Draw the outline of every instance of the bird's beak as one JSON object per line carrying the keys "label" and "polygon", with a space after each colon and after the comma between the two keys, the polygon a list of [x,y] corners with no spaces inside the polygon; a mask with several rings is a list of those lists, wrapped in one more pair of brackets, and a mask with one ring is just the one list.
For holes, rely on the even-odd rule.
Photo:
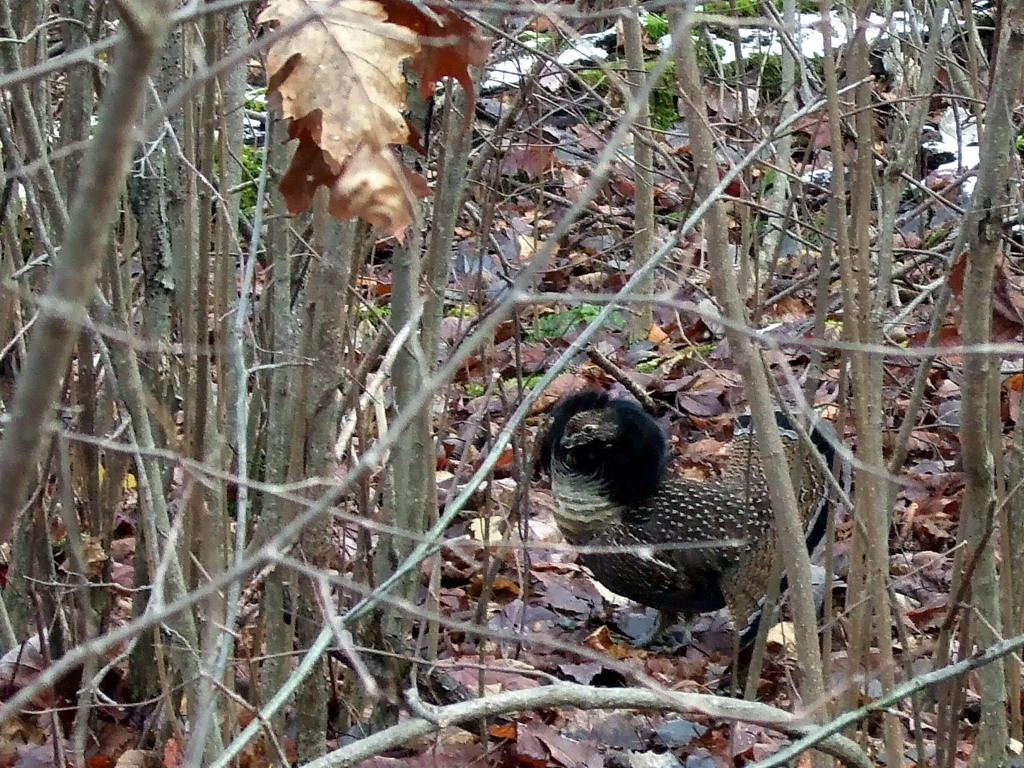
{"label": "bird's beak", "polygon": [[560,441],[561,447],[566,450],[589,444],[595,442],[595,437],[579,433],[571,435],[563,435]]}
{"label": "bird's beak", "polygon": [[573,435],[563,435],[560,442],[562,448],[568,450],[576,447],[584,441],[579,440],[579,436]]}

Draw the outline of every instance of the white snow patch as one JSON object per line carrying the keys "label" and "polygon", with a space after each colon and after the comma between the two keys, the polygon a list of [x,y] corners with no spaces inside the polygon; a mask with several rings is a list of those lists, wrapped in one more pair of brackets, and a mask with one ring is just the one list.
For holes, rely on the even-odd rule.
{"label": "white snow patch", "polygon": [[[824,38],[821,14],[802,13],[798,15],[797,28],[791,35],[805,58],[824,56]],[[740,27],[738,31],[741,53],[744,58],[754,54],[781,54],[784,48],[780,35],[774,30],[761,27]],[[873,41],[886,34],[905,34],[909,27],[905,12],[899,11],[893,13],[891,19],[872,13],[868,19],[868,27],[865,34],[868,41]],[[844,45],[852,39],[856,30],[839,14],[834,12],[829,15],[832,47]],[[716,41],[723,65],[736,61],[736,49],[724,37]],[[664,35],[658,42],[659,47],[663,50],[671,44],[671,35]]]}
{"label": "white snow patch", "polygon": [[[487,70],[486,77],[481,89],[485,93],[520,85],[536,64],[538,57],[531,54],[524,54],[500,61]],[[570,67],[578,64],[591,62],[596,63],[608,59],[608,52],[598,44],[616,32],[612,29],[581,36],[576,41],[571,41],[566,49],[554,56],[555,61],[563,67]],[[554,92],[564,84],[564,74],[553,67],[541,71],[541,84]],[[531,38],[522,42],[526,47],[537,48],[541,43],[541,39]]]}

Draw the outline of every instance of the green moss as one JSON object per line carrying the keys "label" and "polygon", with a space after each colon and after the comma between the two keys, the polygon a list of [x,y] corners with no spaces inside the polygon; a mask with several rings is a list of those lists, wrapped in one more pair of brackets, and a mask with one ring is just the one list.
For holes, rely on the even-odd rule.
{"label": "green moss", "polygon": [[[710,0],[697,8],[704,14],[744,18],[760,17],[764,15],[761,11],[759,0]],[[801,13],[820,13],[820,0],[797,0],[797,11]],[[781,13],[783,9],[783,0],[774,0],[774,6]]]}
{"label": "green moss", "polygon": [[361,304],[357,310],[357,315],[360,321],[368,321],[373,327],[378,327],[382,321],[390,316],[390,306],[384,306],[368,305]]}
{"label": "green moss", "polygon": [[927,250],[933,248],[946,239],[950,232],[952,227],[952,222],[947,222],[941,226],[927,233],[923,239],[922,249]]}
{"label": "green moss", "polygon": [[639,373],[652,374],[661,366],[665,359],[661,357],[654,357],[641,361],[637,363],[636,368]]}
{"label": "green moss", "polygon": [[700,29],[693,37],[699,67],[702,72],[716,72],[719,68],[719,63],[726,52],[726,46],[720,39],[710,34],[704,29]]}
{"label": "green moss", "polygon": [[[610,89],[608,76],[599,69],[585,69],[576,73],[580,81],[595,93],[602,97],[607,97]],[[589,109],[585,113],[584,118],[589,125],[595,125],[607,116],[601,111]]]}
{"label": "green moss", "polygon": [[674,94],[670,96],[665,94],[660,94],[656,93],[652,95],[651,114],[651,124],[654,129],[664,131],[669,129],[679,118],[675,102]]}
{"label": "green moss", "polygon": [[723,16],[748,18],[753,17],[758,17],[762,15],[758,0],[711,0],[703,4],[700,9],[703,13]]}
{"label": "green moss", "polygon": [[243,181],[248,182],[241,191],[240,202],[240,211],[245,216],[251,218],[255,212],[256,201],[258,188],[258,179],[262,170],[263,153],[261,148],[247,145],[242,145],[242,171]]}
{"label": "green moss", "polygon": [[444,316],[449,317],[475,318],[479,316],[479,307],[474,304],[465,303],[452,306],[445,310]]}
{"label": "green moss", "polygon": [[548,49],[551,47],[552,37],[550,33],[546,32],[540,32],[533,30],[527,30],[520,34],[518,38],[519,42],[530,47],[540,49]]}
{"label": "green moss", "polygon": [[[676,83],[675,62],[671,61],[668,65],[652,91],[650,98],[650,115],[652,127],[658,130],[666,130],[679,120],[679,115],[676,102]],[[655,62],[650,62],[646,65],[648,73],[653,67]]]}
{"label": "green moss", "polygon": [[[651,125],[656,129],[665,130],[672,126],[679,118],[676,102],[675,67],[671,61],[651,93],[650,100]],[[608,96],[611,89],[608,76],[599,69],[585,69],[576,73],[580,80],[600,96]],[[621,61],[608,65],[613,70],[622,70],[626,64]],[[595,112],[587,115],[587,120],[592,123],[603,116]],[[650,72],[654,65],[654,61],[645,63],[646,70]]]}
{"label": "green moss", "polygon": [[[24,202],[16,196],[11,199],[12,216],[0,223],[0,236],[4,236],[10,231],[17,240],[20,248],[21,258],[21,263],[29,261],[35,253],[36,245],[36,239],[32,236],[32,232],[25,219]],[[12,221],[14,225],[12,229],[10,225]]]}
{"label": "green moss", "polygon": [[[668,130],[679,118],[676,102],[675,62],[670,62],[652,91],[649,101],[650,105],[651,125],[658,130]],[[611,90],[609,78],[601,69],[583,69],[576,73],[580,81],[602,97],[607,97]],[[624,60],[609,64],[609,68],[614,71],[622,70],[625,66]],[[587,114],[587,120],[591,123],[605,116],[592,112]],[[644,63],[648,74],[654,66],[654,61]]]}
{"label": "green moss", "polygon": [[644,26],[648,36],[652,40],[658,40],[666,35],[670,33],[670,25],[665,15],[652,13],[643,13],[641,17]]}
{"label": "green moss", "polygon": [[668,130],[679,118],[676,100],[676,82],[674,62],[670,62],[665,72],[659,80],[651,94],[650,101],[650,114],[652,127],[659,130]]}
{"label": "green moss", "polygon": [[[559,312],[555,312],[543,315],[539,318],[534,327],[528,330],[526,337],[528,341],[534,342],[546,339],[560,338],[580,326],[594,320],[601,311],[601,307],[594,305],[582,304]],[[624,328],[626,322],[622,313],[616,311],[612,313],[608,320],[608,326],[615,328]]]}
{"label": "green moss", "polygon": [[[241,185],[239,191],[239,199],[240,213],[247,218],[251,218],[255,211],[258,183],[258,179],[262,169],[263,153],[261,148],[243,144],[241,150]],[[220,153],[215,153],[213,160],[213,178],[220,178]]]}
{"label": "green moss", "polygon": [[781,58],[780,54],[755,53],[748,56],[741,62],[732,62],[723,66],[723,71],[726,77],[731,79],[740,80],[744,74],[753,73],[757,75],[761,97],[767,100],[777,100],[781,95]]}
{"label": "green moss", "polygon": [[27,262],[31,260],[36,250],[36,246],[35,239],[32,237],[29,229],[22,227],[20,230],[20,235],[19,240],[23,262]]}
{"label": "green moss", "polygon": [[[510,378],[500,382],[499,386],[506,397],[517,397],[520,390],[520,380],[517,378]],[[473,398],[482,396],[486,391],[486,384],[479,382],[467,382],[463,388],[467,397]],[[522,390],[525,391],[531,389],[537,385],[543,377],[539,374],[522,378]]]}
{"label": "green moss", "polygon": [[764,172],[760,182],[762,192],[768,192],[774,185],[775,181],[778,177],[778,173],[776,169],[772,167],[767,167]]}
{"label": "green moss", "polygon": [[245,102],[245,108],[259,112],[263,112],[267,109],[266,92],[266,88],[263,87],[249,90],[249,97]]}
{"label": "green moss", "polygon": [[584,69],[577,72],[576,74],[580,81],[595,91],[602,94],[607,92],[608,82],[608,77],[601,69]]}

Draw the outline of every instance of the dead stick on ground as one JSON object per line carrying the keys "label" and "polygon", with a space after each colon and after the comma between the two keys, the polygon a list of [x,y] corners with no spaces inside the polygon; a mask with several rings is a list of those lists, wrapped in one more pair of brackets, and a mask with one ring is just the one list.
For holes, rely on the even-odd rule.
{"label": "dead stick on ground", "polygon": [[645,410],[658,417],[660,411],[648,393],[623,370],[593,346],[588,346],[585,351],[592,362],[625,387],[641,404]]}

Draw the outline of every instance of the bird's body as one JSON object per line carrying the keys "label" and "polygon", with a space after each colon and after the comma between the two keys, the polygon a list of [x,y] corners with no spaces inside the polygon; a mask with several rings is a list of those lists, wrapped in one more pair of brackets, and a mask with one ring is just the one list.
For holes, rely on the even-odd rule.
{"label": "bird's body", "polygon": [[[663,612],[662,624],[679,613],[689,615],[729,608],[737,627],[746,641],[754,634],[776,556],[773,516],[756,444],[749,431],[749,420],[743,417],[728,466],[719,481],[697,482],[666,475],[668,441],[655,420],[631,401],[613,400],[602,392],[586,391],[570,395],[556,407],[544,445],[544,460],[552,477],[557,523],[568,542],[581,548],[581,559],[597,580],[611,591]],[[818,461],[804,460],[799,497],[808,548],[813,549],[824,533],[827,504],[826,486]],[[831,457],[831,444],[817,429],[813,434],[816,449]],[[780,427],[796,438],[781,414]]]}

